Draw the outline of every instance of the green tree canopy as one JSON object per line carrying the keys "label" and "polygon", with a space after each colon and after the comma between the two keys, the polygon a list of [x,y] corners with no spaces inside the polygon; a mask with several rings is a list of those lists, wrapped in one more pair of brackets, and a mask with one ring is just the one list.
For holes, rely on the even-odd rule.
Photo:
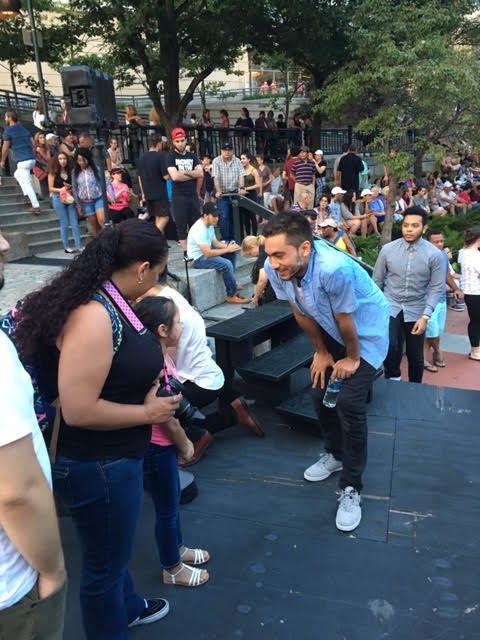
{"label": "green tree canopy", "polygon": [[[164,125],[169,128],[178,124],[198,85],[216,69],[231,70],[244,45],[252,41],[255,25],[267,18],[266,13],[259,9],[262,5],[256,2],[248,3],[232,0],[226,3],[222,0],[141,0],[132,1],[117,0],[77,0],[71,2],[71,27],[91,37],[99,37],[103,39],[102,53],[121,69],[130,69],[144,85]],[[191,79],[185,93],[180,96],[179,81],[181,73]]]}

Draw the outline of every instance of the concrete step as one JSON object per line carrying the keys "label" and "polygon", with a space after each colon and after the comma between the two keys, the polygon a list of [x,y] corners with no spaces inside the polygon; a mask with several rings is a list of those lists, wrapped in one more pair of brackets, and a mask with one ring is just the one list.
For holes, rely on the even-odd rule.
{"label": "concrete step", "polygon": [[4,204],[17,203],[23,204],[23,196],[21,191],[8,193],[4,193],[4,189],[0,189],[0,204]]}
{"label": "concrete step", "polygon": [[[2,180],[2,186],[0,186],[0,199],[5,195],[13,194],[19,192],[21,193],[21,189],[20,191],[17,183],[11,184],[5,185],[5,184]],[[5,180],[5,178],[2,179]]]}
{"label": "concrete step", "polygon": [[47,209],[41,207],[41,215],[35,216],[22,209],[13,212],[5,211],[0,212],[0,228],[19,222],[24,222],[29,223],[38,220],[43,220],[50,221],[51,224],[57,224],[57,218],[54,210],[49,208]]}

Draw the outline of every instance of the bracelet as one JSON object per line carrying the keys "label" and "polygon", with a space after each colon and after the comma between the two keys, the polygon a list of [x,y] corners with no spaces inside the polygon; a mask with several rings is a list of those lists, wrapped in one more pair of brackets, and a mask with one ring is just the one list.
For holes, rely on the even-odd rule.
{"label": "bracelet", "polygon": [[427,320],[427,322],[430,318],[431,317],[425,314],[424,313],[421,317],[421,318]]}

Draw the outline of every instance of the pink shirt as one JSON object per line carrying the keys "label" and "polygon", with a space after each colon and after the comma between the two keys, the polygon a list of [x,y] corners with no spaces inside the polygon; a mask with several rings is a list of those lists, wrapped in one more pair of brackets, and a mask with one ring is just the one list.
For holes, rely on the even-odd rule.
{"label": "pink shirt", "polygon": [[[174,443],[170,437],[169,432],[164,423],[160,424],[156,424],[152,425],[152,434],[150,442],[158,446],[164,446],[162,447],[170,446]],[[165,366],[168,374],[176,378],[177,378],[177,374],[174,362],[170,356],[166,355],[164,359]]]}

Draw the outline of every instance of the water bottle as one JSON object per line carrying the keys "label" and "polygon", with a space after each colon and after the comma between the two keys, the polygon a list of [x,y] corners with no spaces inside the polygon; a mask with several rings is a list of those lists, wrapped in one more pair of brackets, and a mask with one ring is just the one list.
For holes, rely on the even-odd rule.
{"label": "water bottle", "polygon": [[340,390],[341,386],[341,380],[335,377],[334,381],[330,380],[327,386],[323,399],[323,405],[328,408],[335,408]]}

